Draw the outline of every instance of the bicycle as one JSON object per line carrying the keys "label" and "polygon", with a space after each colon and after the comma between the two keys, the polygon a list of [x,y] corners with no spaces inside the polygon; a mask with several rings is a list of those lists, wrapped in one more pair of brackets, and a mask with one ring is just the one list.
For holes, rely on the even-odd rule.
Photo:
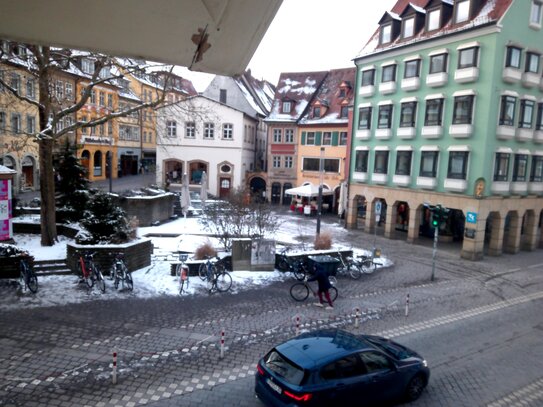
{"label": "bicycle", "polygon": [[110,271],[110,275],[114,282],[115,289],[118,289],[120,283],[122,284],[122,288],[124,291],[125,285],[131,292],[133,289],[133,280],[131,274],[128,269],[124,261],[124,253],[114,253],[115,258]]}
{"label": "bicycle", "polygon": [[363,273],[366,274],[370,274],[372,273],[376,270],[377,264],[374,259],[373,252],[371,256],[362,255],[358,255],[354,261],[354,263],[359,270]]}
{"label": "bicycle", "polygon": [[188,254],[180,254],[178,259],[182,262],[176,265],[176,274],[179,278],[179,284],[180,282],[179,290],[179,294],[188,293],[189,281],[189,268],[185,263],[188,258]]}
{"label": "bicycle", "polygon": [[280,252],[279,256],[280,256],[278,264],[279,269],[283,271],[290,271],[297,280],[302,281],[309,273],[306,263],[301,259],[291,258],[285,254],[290,250],[287,246]]}
{"label": "bicycle", "polygon": [[34,295],[38,290],[38,282],[37,277],[33,269],[27,262],[25,259],[20,259],[20,271],[19,284],[21,288],[30,290]]}
{"label": "bicycle", "polygon": [[223,267],[221,270],[215,272],[212,277],[211,282],[211,287],[209,290],[210,293],[216,292],[225,292],[229,290],[232,284],[232,278],[230,274]]}
{"label": "bicycle", "polygon": [[198,273],[201,280],[204,281],[211,281],[213,276],[217,273],[217,269],[215,265],[211,260],[211,256],[204,256],[206,257],[206,261],[205,262],[200,264]]}
{"label": "bicycle", "polygon": [[345,274],[349,275],[352,279],[358,279],[362,276],[362,271],[358,263],[354,261],[352,256],[344,257],[341,252],[337,252],[337,259],[342,263],[338,266],[337,271],[340,274]]}
{"label": "bicycle", "polygon": [[[305,278],[304,281],[293,284],[290,289],[290,294],[293,299],[298,302],[305,301],[309,296],[310,291],[316,297],[318,294],[308,282]],[[334,302],[338,295],[338,290],[332,285],[328,291],[330,295],[330,299]]]}
{"label": "bicycle", "polygon": [[94,261],[93,258],[97,252],[86,252],[88,253],[78,255],[78,271],[80,276],[90,289],[93,287],[96,281],[102,293],[105,293],[106,287],[105,280],[102,273],[99,268]]}

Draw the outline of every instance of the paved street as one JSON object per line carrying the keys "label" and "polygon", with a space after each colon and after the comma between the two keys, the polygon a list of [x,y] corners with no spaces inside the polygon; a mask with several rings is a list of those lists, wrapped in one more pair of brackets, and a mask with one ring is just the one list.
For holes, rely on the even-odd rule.
{"label": "paved street", "polygon": [[[357,231],[341,230],[334,238],[334,242],[354,247],[371,247],[374,242],[393,263],[394,267],[379,270],[358,280],[338,279],[340,295],[333,311],[326,311],[309,303],[295,303],[288,294],[290,280],[237,293],[146,299],[102,300],[54,307],[0,312],[0,406],[217,406],[260,406],[253,394],[254,371],[257,360],[276,343],[304,331],[322,327],[339,327],[355,332],[379,334],[396,339],[421,352],[428,360],[432,375],[428,389],[413,406],[477,406],[498,407],[543,405],[543,319],[540,314],[543,301],[543,251],[489,258],[482,262],[470,262],[459,259],[456,245],[445,246],[439,250],[435,281],[430,282],[432,249],[429,240],[415,246],[399,240],[392,241]],[[112,385],[112,352],[118,353],[118,383]],[[220,358],[220,339],[223,329],[225,334],[224,358]],[[355,328],[356,308],[360,310],[360,328]],[[323,220],[323,226],[338,220],[331,215]],[[299,218],[310,227],[314,219]],[[407,294],[409,298],[408,317],[406,311]]]}

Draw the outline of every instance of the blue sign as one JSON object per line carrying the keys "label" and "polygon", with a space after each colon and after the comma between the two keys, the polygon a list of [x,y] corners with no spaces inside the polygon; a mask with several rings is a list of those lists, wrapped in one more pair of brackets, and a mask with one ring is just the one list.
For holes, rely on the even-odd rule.
{"label": "blue sign", "polygon": [[469,223],[477,223],[477,213],[471,212],[467,212],[466,221]]}

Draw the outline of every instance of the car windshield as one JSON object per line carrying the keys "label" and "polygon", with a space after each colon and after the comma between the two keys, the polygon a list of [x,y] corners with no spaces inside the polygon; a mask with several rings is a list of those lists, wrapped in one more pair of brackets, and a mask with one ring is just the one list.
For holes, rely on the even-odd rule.
{"label": "car windshield", "polygon": [[382,350],[393,357],[398,360],[402,360],[416,355],[416,354],[399,344],[395,342],[391,341],[383,341],[372,338],[365,338],[375,346]]}
{"label": "car windshield", "polygon": [[287,382],[293,385],[300,385],[303,379],[304,375],[303,369],[297,366],[284,357],[276,351],[272,350],[265,358],[264,362],[266,366],[276,374],[281,377]]}

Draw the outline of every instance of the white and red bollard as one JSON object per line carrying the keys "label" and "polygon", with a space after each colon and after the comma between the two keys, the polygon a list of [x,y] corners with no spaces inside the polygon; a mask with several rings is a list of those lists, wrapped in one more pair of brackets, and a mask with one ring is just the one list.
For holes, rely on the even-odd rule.
{"label": "white and red bollard", "polygon": [[354,326],[355,328],[359,328],[360,320],[360,309],[361,308],[357,307],[355,309],[355,319]]}
{"label": "white and red bollard", "polygon": [[408,292],[406,296],[405,312],[405,316],[408,317],[409,311],[409,299],[410,295]]}
{"label": "white and red bollard", "polygon": [[117,384],[117,352],[115,347],[113,350],[113,355],[112,374],[112,382],[113,384]]}
{"label": "white and red bollard", "polygon": [[221,359],[224,358],[224,348],[225,338],[225,334],[224,327],[221,331],[220,349],[220,357]]}

